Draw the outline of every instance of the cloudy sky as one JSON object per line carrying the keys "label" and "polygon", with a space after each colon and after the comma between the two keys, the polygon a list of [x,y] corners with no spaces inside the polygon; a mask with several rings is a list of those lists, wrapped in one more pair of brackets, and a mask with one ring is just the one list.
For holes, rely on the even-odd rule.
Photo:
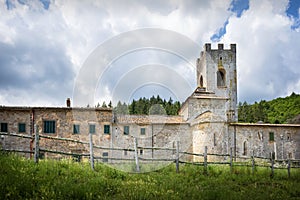
{"label": "cloudy sky", "polygon": [[[227,49],[230,43],[237,43],[238,89],[238,100],[251,102],[287,96],[293,92],[300,93],[300,35],[299,0],[242,0],[140,1],[105,1],[89,0],[85,1],[67,0],[0,0],[0,105],[19,106],[64,106],[67,97],[75,98],[79,90],[85,90],[86,93],[80,93],[87,104],[113,100],[113,104],[118,100],[126,101],[143,96],[159,95],[167,99],[171,96],[175,100],[184,101],[196,86],[195,61],[190,61],[188,55],[181,55],[190,50],[192,58],[200,53],[202,46],[206,43],[211,43],[215,49],[218,43],[224,43]],[[98,63],[100,71],[85,70],[86,65],[91,61]],[[93,87],[81,86],[83,81],[97,80]]]}

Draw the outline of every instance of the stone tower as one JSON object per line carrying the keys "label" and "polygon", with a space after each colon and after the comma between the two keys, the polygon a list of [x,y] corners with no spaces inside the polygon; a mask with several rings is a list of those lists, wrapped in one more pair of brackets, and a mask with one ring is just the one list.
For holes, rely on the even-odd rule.
{"label": "stone tower", "polygon": [[205,44],[202,52],[197,60],[197,87],[190,97],[189,96],[182,106],[179,112],[190,124],[193,140],[193,152],[200,153],[207,147],[209,152],[214,153],[229,153],[230,139],[228,126],[232,122],[237,122],[237,83],[236,60],[236,44],[231,44],[229,49],[224,49],[223,44],[218,44],[218,49],[211,49],[211,44]]}
{"label": "stone tower", "polygon": [[236,60],[236,44],[231,44],[229,49],[224,49],[224,44],[218,44],[218,49],[211,49],[211,44],[205,44],[204,49],[197,60],[197,83],[198,87],[196,91],[206,93],[214,94],[214,96],[227,99],[224,109],[226,109],[227,121],[232,122],[237,122],[237,83]]}

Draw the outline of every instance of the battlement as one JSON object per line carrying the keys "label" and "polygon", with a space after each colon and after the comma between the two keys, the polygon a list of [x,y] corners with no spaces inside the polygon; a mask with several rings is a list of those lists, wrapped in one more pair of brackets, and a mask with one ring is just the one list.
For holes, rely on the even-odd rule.
{"label": "battlement", "polygon": [[204,46],[204,51],[209,52],[209,51],[220,50],[229,50],[233,52],[236,52],[236,44],[230,44],[230,49],[224,49],[224,44],[220,43],[218,45],[218,49],[212,49],[211,47],[211,43],[206,43]]}

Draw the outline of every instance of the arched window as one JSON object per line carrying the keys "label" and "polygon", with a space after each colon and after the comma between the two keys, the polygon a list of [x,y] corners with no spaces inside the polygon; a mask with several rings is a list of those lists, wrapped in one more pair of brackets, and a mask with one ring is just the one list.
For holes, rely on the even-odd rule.
{"label": "arched window", "polygon": [[247,153],[247,143],[248,142],[244,141],[243,146],[243,155],[245,155],[246,157]]}
{"label": "arched window", "polygon": [[200,87],[203,88],[203,76],[201,74],[200,79]]}
{"label": "arched window", "polygon": [[225,79],[225,70],[220,69],[220,70],[217,71],[217,86],[220,87],[224,87],[225,85],[226,80]]}

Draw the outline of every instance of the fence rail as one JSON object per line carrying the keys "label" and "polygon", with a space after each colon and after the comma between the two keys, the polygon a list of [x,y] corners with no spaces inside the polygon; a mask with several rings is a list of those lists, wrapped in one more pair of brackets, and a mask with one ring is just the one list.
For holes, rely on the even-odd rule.
{"label": "fence rail", "polygon": [[[2,151],[24,153],[34,154],[34,159],[37,164],[40,158],[40,152],[46,152],[52,154],[56,154],[77,157],[89,157],[92,169],[94,169],[94,160],[101,160],[105,162],[109,161],[128,161],[135,162],[136,166],[136,172],[140,172],[140,161],[149,162],[159,161],[168,162],[174,162],[176,165],[176,172],[179,172],[179,164],[188,164],[204,166],[204,172],[208,174],[208,165],[229,165],[231,170],[235,166],[241,166],[252,167],[252,173],[254,173],[256,167],[266,167],[271,169],[271,177],[274,177],[274,170],[279,169],[287,169],[289,178],[292,168],[300,168],[300,160],[298,159],[293,160],[289,159],[285,160],[281,159],[275,160],[275,159],[257,156],[252,155],[251,157],[245,157],[233,156],[233,148],[230,149],[230,154],[225,154],[207,153],[207,147],[205,147],[203,153],[198,153],[179,151],[179,141],[176,142],[176,148],[156,147],[147,147],[137,146],[137,138],[134,138],[134,148],[114,148],[95,145],[94,146],[91,133],[88,141],[83,141],[74,139],[40,135],[38,133],[38,129],[36,126],[34,135],[27,135],[12,133],[6,133],[0,132],[0,136],[13,137],[28,139],[34,142],[34,148],[30,150],[12,149],[2,149]],[[47,139],[77,143],[78,144],[89,145],[89,152],[82,153],[78,153],[47,149],[47,148],[40,147],[39,142],[42,138]],[[159,150],[170,151],[175,151],[174,158],[147,158],[138,156],[138,150],[144,150],[161,151]],[[134,152],[133,158],[123,158],[103,156],[94,156],[94,149],[117,151],[125,151]],[[203,162],[192,162],[180,159],[183,155],[198,157],[200,157]],[[209,161],[207,156],[227,157],[226,161]],[[234,161],[237,159],[245,161]]]}

